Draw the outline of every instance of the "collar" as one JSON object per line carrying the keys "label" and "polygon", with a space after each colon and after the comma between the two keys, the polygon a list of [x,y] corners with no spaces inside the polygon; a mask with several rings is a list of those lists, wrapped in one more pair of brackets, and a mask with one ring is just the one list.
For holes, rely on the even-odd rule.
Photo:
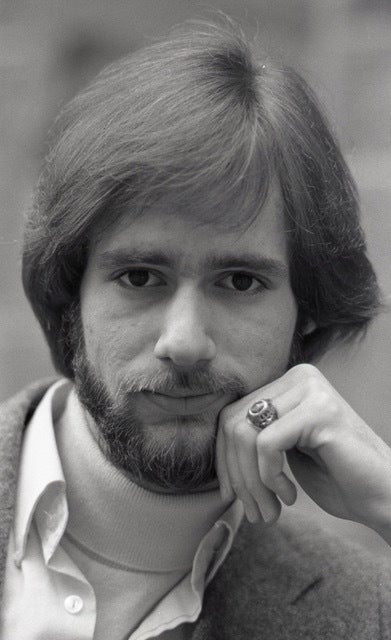
{"label": "collar", "polygon": [[39,404],[25,432],[21,455],[20,469],[16,497],[16,506],[14,522],[15,550],[15,562],[19,567],[24,557],[28,534],[35,514],[38,529],[41,535],[44,558],[47,565],[65,530],[68,514],[65,496],[65,482],[56,445],[53,424],[58,417],[64,404],[66,395],[69,391],[69,383],[62,379],[50,387]]}

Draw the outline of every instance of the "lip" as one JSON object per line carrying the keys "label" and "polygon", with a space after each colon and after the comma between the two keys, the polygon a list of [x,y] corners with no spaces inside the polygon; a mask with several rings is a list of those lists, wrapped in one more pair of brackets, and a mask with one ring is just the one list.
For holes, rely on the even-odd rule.
{"label": "lip", "polygon": [[171,415],[181,416],[201,413],[218,405],[223,406],[222,401],[225,396],[224,392],[196,394],[183,395],[179,393],[172,392],[171,395],[145,391],[141,394],[151,405]]}

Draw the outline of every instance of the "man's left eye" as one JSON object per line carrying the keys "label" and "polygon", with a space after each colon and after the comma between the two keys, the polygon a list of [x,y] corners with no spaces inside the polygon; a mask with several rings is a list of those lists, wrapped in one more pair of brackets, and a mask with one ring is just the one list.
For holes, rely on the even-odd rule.
{"label": "man's left eye", "polygon": [[246,273],[237,272],[228,275],[223,278],[218,282],[218,286],[228,289],[238,291],[247,292],[259,290],[265,288],[265,286],[260,280],[253,276]]}
{"label": "man's left eye", "polygon": [[148,269],[133,269],[127,271],[119,277],[119,282],[125,286],[133,288],[141,288],[159,286],[162,282],[161,278],[160,278]]}

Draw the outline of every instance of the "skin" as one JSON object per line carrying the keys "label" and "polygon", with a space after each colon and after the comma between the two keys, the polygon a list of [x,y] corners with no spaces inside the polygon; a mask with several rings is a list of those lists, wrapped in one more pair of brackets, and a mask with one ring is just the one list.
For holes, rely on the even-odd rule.
{"label": "skin", "polygon": [[[86,356],[112,396],[121,387],[148,374],[211,372],[218,381],[223,375],[239,377],[245,395],[281,375],[287,368],[297,313],[296,304],[290,285],[286,240],[280,195],[276,191],[266,202],[261,212],[248,229],[224,229],[222,223],[204,221],[215,216],[215,212],[198,211],[194,205],[179,209],[168,202],[161,202],[135,219],[125,214],[117,223],[97,234],[92,243],[81,289],[81,310]],[[184,441],[188,450],[205,447],[215,439],[219,414],[222,408],[237,398],[235,393],[224,392],[186,400],[148,393],[133,393],[133,403],[147,439],[166,447],[174,438]],[[133,286],[135,276],[149,278],[142,286]],[[239,290],[235,278],[247,286],[248,290]],[[209,264],[212,258],[221,264]]]}
{"label": "skin", "polygon": [[[285,453],[295,478],[308,495],[323,509],[332,515],[366,525],[378,532],[387,542],[391,542],[390,512],[391,504],[391,450],[354,411],[314,365],[303,364],[292,368],[280,378],[224,409],[221,415],[218,445],[219,475],[224,497],[237,494],[244,501],[249,520],[255,521],[261,517],[268,522],[273,522],[279,517],[280,505],[276,498],[289,505],[296,500],[296,488],[283,472]],[[261,431],[249,427],[245,416],[248,405],[263,397],[271,398],[280,418]]]}
{"label": "skin", "polygon": [[[333,515],[362,523],[376,530],[390,543],[391,537],[391,450],[350,407],[315,367],[305,364],[286,371],[297,317],[297,307],[290,285],[286,238],[280,193],[274,190],[253,223],[246,229],[225,229],[211,217],[209,222],[197,223],[199,212],[194,204],[183,210],[167,202],[160,202],[134,220],[126,215],[93,239],[88,263],[81,287],[81,309],[87,356],[112,395],[126,381],[145,373],[208,371],[235,375],[243,382],[243,391],[239,399],[229,393],[183,398],[183,389],[166,394],[134,393],[134,402],[146,436],[163,446],[179,435],[188,448],[205,445],[217,436],[216,467],[223,499],[229,500],[237,496],[243,501],[248,519],[273,522],[279,517],[281,502],[293,504],[297,490],[283,470],[286,454],[295,478],[318,505]],[[252,403],[262,398],[271,398],[278,412],[279,419],[260,433],[249,424],[245,414]],[[256,268],[247,264],[250,255],[260,263]],[[210,258],[219,258],[221,265],[210,265]]]}

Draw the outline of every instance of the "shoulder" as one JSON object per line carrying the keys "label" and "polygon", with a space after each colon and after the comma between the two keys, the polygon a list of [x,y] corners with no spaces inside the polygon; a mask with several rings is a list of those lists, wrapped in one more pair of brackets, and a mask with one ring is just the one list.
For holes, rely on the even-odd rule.
{"label": "shoulder", "polygon": [[0,405],[0,509],[4,509],[6,504],[8,507],[13,504],[14,489],[16,482],[18,464],[21,442],[24,428],[39,402],[50,384],[50,380],[44,380],[33,383]]}
{"label": "shoulder", "polygon": [[43,396],[48,388],[54,382],[53,378],[34,382],[6,401],[0,404],[0,506],[3,502],[2,487],[15,486],[20,448],[23,432],[25,427]]}
{"label": "shoulder", "polygon": [[[350,544],[325,532],[314,524],[300,521],[296,518],[285,515],[277,525],[266,527],[243,524],[230,554],[211,590],[225,611],[231,629],[236,629],[237,637],[242,637],[243,621],[248,625],[247,637],[261,637],[261,631],[269,638],[288,639],[315,638],[325,640],[353,637],[357,640],[372,640],[378,638],[391,638],[391,617],[389,612],[391,600],[391,562],[381,562],[373,557],[358,545]],[[231,607],[234,601],[237,608]]]}
{"label": "shoulder", "polygon": [[276,525],[269,527],[261,526],[254,526],[243,523],[237,539],[234,553],[241,557],[250,549],[257,564],[269,566],[271,562],[279,566],[283,566],[286,571],[292,572],[297,577],[299,573],[303,574],[320,573],[324,576],[335,576],[339,578],[354,576],[358,585],[360,576],[365,578],[366,587],[371,576],[377,575],[378,571],[383,571],[391,573],[391,548],[389,561],[381,560],[357,543],[350,541],[325,530],[311,518],[305,517],[299,512],[290,513],[287,509],[284,514]]}
{"label": "shoulder", "polygon": [[20,391],[16,394],[0,404],[0,428],[3,432],[7,425],[17,423],[25,423],[31,415],[48,388],[55,380],[52,378],[36,381],[32,383]]}
{"label": "shoulder", "polygon": [[[3,488],[12,486],[16,483],[16,478],[20,446],[24,427],[28,421],[48,387],[52,381],[48,380],[41,380],[33,383],[12,397],[0,404],[0,505],[3,509]],[[7,503],[12,499],[8,496]]]}
{"label": "shoulder", "polygon": [[0,407],[1,411],[6,410],[10,410],[14,407],[28,405],[32,403],[36,405],[52,383],[56,382],[57,378],[53,377],[37,380],[32,382],[4,401],[0,403]]}

